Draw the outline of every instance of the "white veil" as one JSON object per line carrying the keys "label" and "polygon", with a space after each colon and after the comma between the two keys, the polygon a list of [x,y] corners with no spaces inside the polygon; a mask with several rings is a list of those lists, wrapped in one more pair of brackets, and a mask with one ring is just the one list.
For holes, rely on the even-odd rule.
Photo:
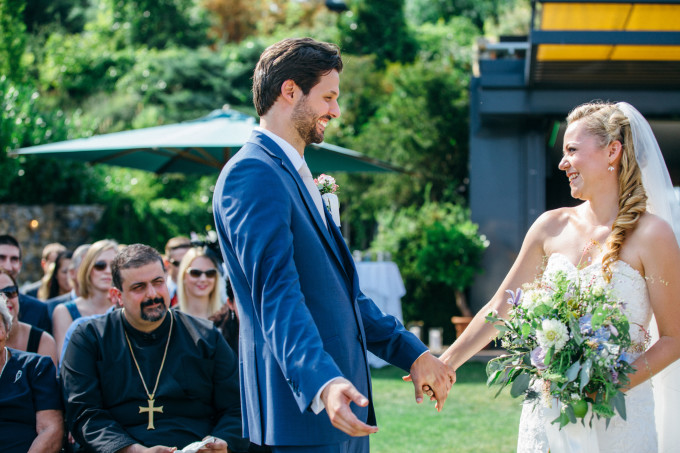
{"label": "white veil", "polygon": [[[629,120],[632,133],[636,159],[642,174],[642,182],[648,198],[647,207],[648,211],[666,220],[672,228],[680,245],[680,204],[673,188],[669,174],[659,147],[648,121],[629,103],[621,102],[616,105]],[[680,444],[680,430],[677,425],[680,408],[680,359],[656,375],[652,380],[655,398],[655,416],[659,442],[659,452],[673,452]],[[650,327],[652,335],[652,344],[659,338],[658,330],[654,318]]]}

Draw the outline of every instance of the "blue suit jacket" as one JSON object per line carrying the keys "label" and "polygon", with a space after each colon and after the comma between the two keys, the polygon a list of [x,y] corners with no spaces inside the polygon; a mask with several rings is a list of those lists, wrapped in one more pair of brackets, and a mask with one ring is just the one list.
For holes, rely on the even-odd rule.
{"label": "blue suit jacket", "polygon": [[[345,376],[371,401],[371,386],[366,351],[368,350],[406,371],[427,348],[393,317],[385,314],[361,292],[353,260],[339,230],[325,211],[330,230],[325,225],[297,171],[281,149],[266,135],[255,130],[247,143],[226,165],[217,182],[213,203],[217,231],[238,307],[240,319],[240,372],[244,434],[257,444],[280,445],[319,445],[343,442],[349,437],[332,426],[325,412],[315,415],[308,407],[323,384],[335,377]],[[375,424],[372,401],[365,409],[352,404],[352,409],[360,420]]]}

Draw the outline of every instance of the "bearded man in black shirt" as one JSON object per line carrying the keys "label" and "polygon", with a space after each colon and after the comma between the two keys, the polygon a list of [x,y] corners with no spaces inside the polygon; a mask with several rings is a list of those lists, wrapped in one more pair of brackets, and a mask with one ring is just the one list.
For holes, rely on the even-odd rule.
{"label": "bearded man in black shirt", "polygon": [[241,423],[238,380],[238,368],[236,358],[218,330],[211,323],[168,308],[170,301],[162,258],[152,247],[134,243],[119,252],[112,263],[113,287],[110,294],[123,308],[99,318],[85,322],[75,330],[66,351],[61,371],[67,405],[66,417],[68,428],[78,443],[88,450],[99,452],[170,452],[202,439],[211,439],[200,452],[227,452],[248,450],[248,442],[241,438]]}

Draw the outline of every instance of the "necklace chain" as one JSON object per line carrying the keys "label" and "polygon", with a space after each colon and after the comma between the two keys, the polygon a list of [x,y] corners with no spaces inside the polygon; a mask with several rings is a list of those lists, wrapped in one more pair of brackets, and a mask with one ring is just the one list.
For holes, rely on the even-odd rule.
{"label": "necklace chain", "polygon": [[[124,326],[123,331],[132,357],[147,395],[150,400],[154,400],[154,397],[157,390],[160,378],[164,365],[166,359],[174,322],[174,318],[171,310],[167,310],[170,316],[170,328],[162,360],[153,391],[154,392],[149,392],[148,388],[146,384],[139,365],[134,353],[132,346],[126,331]],[[124,315],[124,308],[123,313]]]}

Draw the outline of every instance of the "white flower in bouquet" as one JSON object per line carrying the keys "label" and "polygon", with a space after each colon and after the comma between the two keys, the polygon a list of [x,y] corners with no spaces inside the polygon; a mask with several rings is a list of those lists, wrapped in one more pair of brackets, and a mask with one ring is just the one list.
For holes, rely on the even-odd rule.
{"label": "white flower in bouquet", "polygon": [[521,304],[523,308],[529,312],[531,312],[541,305],[548,305],[551,303],[551,299],[549,295],[545,290],[539,289],[531,289],[526,291],[521,299]]}
{"label": "white flower in bouquet", "polygon": [[537,330],[536,333],[539,345],[545,350],[547,350],[554,346],[555,352],[560,351],[566,344],[569,338],[569,333],[567,327],[559,321],[554,319],[544,319],[541,325],[542,330]]}

